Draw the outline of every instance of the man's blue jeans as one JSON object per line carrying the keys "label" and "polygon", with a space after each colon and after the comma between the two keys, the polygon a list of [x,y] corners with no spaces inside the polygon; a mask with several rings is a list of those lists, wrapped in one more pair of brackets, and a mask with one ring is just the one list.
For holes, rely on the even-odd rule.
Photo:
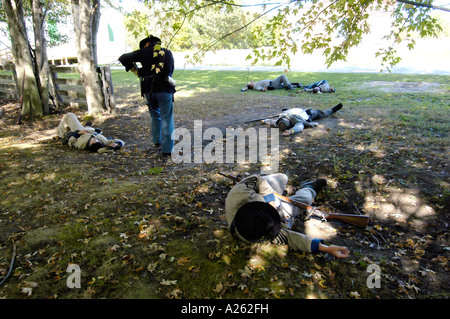
{"label": "man's blue jeans", "polygon": [[161,144],[162,153],[167,154],[171,153],[175,142],[172,139],[172,132],[174,131],[173,106],[173,94],[164,92],[145,93],[147,103],[151,117],[151,127],[153,143],[156,144]]}

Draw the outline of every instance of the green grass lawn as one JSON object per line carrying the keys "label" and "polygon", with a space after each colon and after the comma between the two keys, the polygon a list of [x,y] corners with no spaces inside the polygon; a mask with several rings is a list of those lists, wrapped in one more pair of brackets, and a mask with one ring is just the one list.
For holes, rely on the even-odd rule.
{"label": "green grass lawn", "polygon": [[[280,172],[288,173],[296,187],[304,180],[320,177],[327,178],[329,187],[316,200],[317,205],[325,209],[349,213],[363,212],[373,218],[369,228],[359,229],[337,222],[323,223],[313,220],[304,223],[303,231],[325,235],[326,242],[347,245],[351,250],[351,256],[344,260],[292,251],[283,246],[238,243],[229,233],[224,216],[224,200],[233,183],[216,174],[218,170],[258,173],[260,163],[165,164],[151,148],[148,110],[139,92],[138,80],[133,74],[115,70],[112,74],[118,113],[94,120],[107,135],[122,137],[128,144],[119,154],[100,156],[68,149],[52,138],[62,114],[52,114],[34,122],[17,125],[18,104],[4,102],[5,115],[0,131],[0,279],[7,275],[14,241],[18,249],[13,272],[0,289],[0,298],[59,298],[221,298],[270,299],[338,298],[448,298],[448,180],[450,80],[448,76],[384,74],[288,73],[290,81],[306,84],[325,79],[337,89],[335,94],[313,94],[295,91],[241,92],[242,86],[253,79],[276,78],[278,72],[174,71],[177,88],[174,105],[176,126],[191,129],[194,120],[203,120],[204,127],[261,127],[260,122],[245,125],[244,121],[277,113],[284,107],[308,107],[326,109],[340,102],[345,106],[340,112],[320,122],[318,127],[287,138],[280,138]],[[367,287],[368,266],[374,264],[381,268],[381,289]],[[73,263],[81,268],[81,288],[67,288],[68,268]],[[69,109],[83,118],[85,110]]]}

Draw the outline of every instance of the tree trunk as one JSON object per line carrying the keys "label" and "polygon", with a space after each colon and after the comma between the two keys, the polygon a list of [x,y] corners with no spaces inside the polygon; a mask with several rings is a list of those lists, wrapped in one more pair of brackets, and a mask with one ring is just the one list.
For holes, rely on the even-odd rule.
{"label": "tree trunk", "polygon": [[44,31],[44,25],[45,13],[47,13],[43,11],[43,3],[39,0],[30,0],[31,2],[33,23],[34,28],[35,46],[35,69],[36,78],[39,82],[40,94],[44,112],[46,114],[50,113],[49,108],[49,67],[47,51],[47,42]]}
{"label": "tree trunk", "polygon": [[101,14],[100,13],[100,0],[96,0],[94,6],[94,10],[92,26],[91,35],[92,33],[92,48],[94,64],[98,67],[97,47],[97,38]]}
{"label": "tree trunk", "polygon": [[94,17],[97,14],[95,10],[100,10],[100,0],[92,0],[92,7],[90,6],[91,0],[72,0],[72,9],[74,24],[74,29],[76,36],[76,41],[78,64],[79,69],[85,90],[88,107],[88,114],[95,116],[101,114],[105,109],[104,98],[102,93],[101,84],[96,70],[96,66],[94,62],[93,38],[92,34]]}
{"label": "tree trunk", "polygon": [[[23,105],[21,113],[21,118],[41,117],[44,111],[38,84],[35,77],[33,60],[27,36],[25,22],[23,12],[23,7],[22,0],[1,0],[6,16],[9,29],[12,47],[12,51],[15,61],[17,80],[18,78],[18,91],[20,95],[23,95]],[[24,88],[22,93],[22,83],[24,83]]]}

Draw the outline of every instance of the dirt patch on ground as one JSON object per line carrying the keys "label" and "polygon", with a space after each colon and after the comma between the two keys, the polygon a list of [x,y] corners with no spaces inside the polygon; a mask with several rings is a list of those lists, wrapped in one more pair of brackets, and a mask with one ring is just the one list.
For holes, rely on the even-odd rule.
{"label": "dirt patch on ground", "polygon": [[379,90],[389,93],[397,93],[402,92],[406,93],[429,92],[438,92],[441,85],[440,83],[426,82],[399,82],[377,81],[372,81],[370,82],[365,82],[363,85],[367,87],[377,88]]}

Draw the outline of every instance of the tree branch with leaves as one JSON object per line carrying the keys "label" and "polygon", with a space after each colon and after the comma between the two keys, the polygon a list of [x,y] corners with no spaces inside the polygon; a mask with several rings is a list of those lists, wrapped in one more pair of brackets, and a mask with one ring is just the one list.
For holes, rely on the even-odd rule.
{"label": "tree branch with leaves", "polygon": [[207,50],[214,49],[216,45],[237,32],[251,27],[262,17],[271,16],[268,20],[251,30],[254,39],[267,38],[270,44],[263,47],[254,47],[252,54],[248,58],[254,62],[272,60],[275,66],[285,64],[290,67],[290,58],[300,50],[306,54],[323,54],[327,67],[340,60],[346,60],[350,49],[359,45],[365,36],[376,27],[369,24],[369,19],[372,14],[381,12],[390,14],[392,21],[390,33],[385,36],[386,40],[393,39],[393,43],[385,48],[381,48],[374,55],[381,58],[382,66],[388,69],[402,61],[394,47],[405,41],[409,49],[414,49],[415,43],[413,34],[417,34],[422,37],[436,37],[441,30],[439,23],[431,14],[433,10],[443,8],[432,5],[433,1],[419,2],[414,1],[372,0],[347,1],[341,0],[324,1],[314,0],[282,0],[278,1],[262,0],[258,3],[247,4],[241,1],[227,0],[161,0],[159,1],[144,1],[155,10],[159,26],[169,28],[172,36],[169,43],[182,34],[182,29],[189,25],[200,11],[206,8],[227,12],[244,8],[260,9],[257,17],[250,22],[226,31],[215,38],[206,40],[200,39],[195,43],[198,48],[190,61],[197,62],[201,60]]}

